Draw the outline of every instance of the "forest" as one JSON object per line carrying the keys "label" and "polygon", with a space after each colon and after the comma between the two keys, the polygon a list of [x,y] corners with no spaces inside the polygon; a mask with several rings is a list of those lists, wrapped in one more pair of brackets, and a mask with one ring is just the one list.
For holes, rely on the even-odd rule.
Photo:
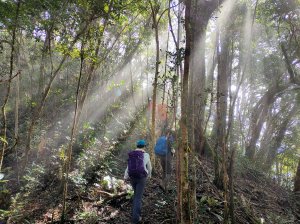
{"label": "forest", "polygon": [[[147,143],[145,150],[150,156],[152,167],[152,177],[147,178],[142,201],[142,220],[138,223],[153,224],[222,224],[295,224],[300,222],[300,0],[0,0],[0,223],[14,224],[41,223],[81,223],[85,224],[130,223],[134,192],[130,183],[123,178],[130,150],[136,149],[136,142],[142,138]],[[154,150],[156,141],[164,130],[170,130],[174,138],[169,187],[163,187],[160,182],[164,175],[164,171]]]}

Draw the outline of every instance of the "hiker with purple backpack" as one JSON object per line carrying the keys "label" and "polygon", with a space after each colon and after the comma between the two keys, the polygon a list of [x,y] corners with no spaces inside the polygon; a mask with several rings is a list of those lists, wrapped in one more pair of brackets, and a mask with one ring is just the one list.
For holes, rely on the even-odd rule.
{"label": "hiker with purple backpack", "polygon": [[127,167],[125,171],[124,179],[128,181],[129,179],[134,191],[133,201],[132,218],[132,223],[136,224],[141,221],[141,212],[142,198],[147,177],[150,178],[151,176],[152,168],[150,159],[150,155],[143,150],[146,146],[146,140],[138,140],[136,145],[136,149],[128,153],[128,163]]}

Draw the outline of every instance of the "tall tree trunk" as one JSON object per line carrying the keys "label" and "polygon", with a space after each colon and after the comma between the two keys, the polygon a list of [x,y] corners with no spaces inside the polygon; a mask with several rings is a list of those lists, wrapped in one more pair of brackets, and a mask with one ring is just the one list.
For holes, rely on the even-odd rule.
{"label": "tall tree trunk", "polygon": [[[228,153],[226,138],[227,128],[226,130],[227,124],[226,120],[227,118],[227,108],[228,88],[229,66],[229,36],[228,32],[221,32],[220,36],[221,52],[219,49],[218,56],[218,66],[217,89],[217,136],[215,150],[217,159],[219,157],[221,161],[221,165],[218,165],[218,169],[216,170],[215,177],[214,181],[218,187],[224,190],[224,223],[228,223],[229,219],[228,208],[228,177],[227,173]],[[222,156],[219,154],[222,153]]]}
{"label": "tall tree trunk", "polygon": [[68,192],[68,183],[69,173],[72,155],[72,150],[73,144],[75,140],[76,131],[79,118],[78,113],[78,109],[80,97],[79,93],[81,80],[82,76],[83,64],[84,57],[83,59],[83,51],[84,45],[82,42],[81,49],[81,62],[79,76],[76,92],[75,112],[74,115],[71,132],[71,137],[70,141],[68,145],[67,152],[66,151],[67,156],[66,160],[64,164],[64,168],[63,172],[64,172],[62,183],[63,189],[62,212],[61,219],[61,223],[65,223],[66,215],[66,200]]}
{"label": "tall tree trunk", "polygon": [[[191,14],[190,24],[191,28],[190,33],[191,31],[190,44],[190,59],[189,80],[187,110],[188,123],[187,124],[188,132],[187,130],[188,136],[188,143],[190,147],[189,165],[190,167],[189,195],[190,199],[190,215],[191,223],[193,223],[197,216],[196,188],[196,163],[195,158],[196,160],[195,146],[196,136],[194,132],[195,128],[196,114],[195,115],[196,102],[198,102],[198,96],[195,97],[195,92],[196,86],[195,84],[196,80],[195,80],[198,71],[194,68],[193,63],[195,61],[193,57],[194,44],[193,43],[193,32],[196,26],[192,25],[193,21],[193,15],[195,14],[194,10],[195,6],[191,0],[191,10],[190,14]],[[201,84],[204,82],[198,82],[197,85]],[[201,114],[197,114],[197,117],[202,115]],[[199,64],[199,61],[194,64]],[[197,72],[192,72],[196,70]],[[200,130],[196,132],[198,133]],[[197,52],[197,50],[194,51]]]}
{"label": "tall tree trunk", "polygon": [[185,9],[185,19],[186,41],[184,61],[184,67],[182,84],[181,103],[181,118],[180,122],[181,138],[179,144],[179,155],[180,165],[179,169],[180,181],[180,198],[178,198],[178,201],[181,201],[181,208],[177,211],[180,212],[180,218],[179,223],[184,224],[188,224],[192,223],[191,217],[190,202],[189,177],[189,169],[188,171],[189,163],[189,158],[188,135],[187,123],[188,93],[189,67],[190,60],[191,42],[191,25],[190,27],[191,0],[186,0],[185,3],[186,8]]}
{"label": "tall tree trunk", "polygon": [[19,161],[18,154],[17,145],[19,141],[19,113],[20,95],[20,80],[18,76],[16,79],[16,84],[15,88],[16,92],[15,103],[15,126],[14,137],[16,142],[15,142],[14,146],[13,151],[15,151],[16,158],[17,174],[17,181],[19,184]]}
{"label": "tall tree trunk", "polygon": [[0,142],[2,145],[2,149],[0,153],[0,171],[1,173],[3,163],[4,155],[8,145],[7,138],[7,126],[6,107],[9,99],[11,87],[12,77],[13,77],[15,52],[16,32],[17,32],[18,20],[21,2],[22,1],[18,0],[16,4],[16,12],[14,24],[12,32],[11,52],[10,59],[9,79],[7,85],[7,91],[5,96],[3,105],[2,105],[1,109],[3,120],[2,128],[0,134],[0,138],[1,136]]}
{"label": "tall tree trunk", "polygon": [[194,143],[194,147],[197,152],[202,152],[204,144],[205,139],[204,134],[204,112],[207,96],[207,94],[205,90],[206,86],[206,80],[205,57],[205,46],[206,28],[209,20],[214,10],[207,11],[208,9],[207,5],[203,4],[202,1],[196,1],[193,8],[192,6],[191,21],[192,30],[191,51],[191,77],[192,79],[190,85],[193,86],[190,91],[190,97],[195,95],[195,101],[191,104],[194,108],[194,113],[197,114],[194,121],[194,127],[191,131],[191,135],[194,135],[195,140]]}
{"label": "tall tree trunk", "polygon": [[152,116],[151,123],[151,145],[150,156],[155,168],[155,162],[154,147],[156,140],[155,132],[156,126],[156,116],[155,118],[156,112],[156,108],[157,88],[158,76],[159,72],[160,56],[159,50],[160,52],[159,46],[160,48],[159,42],[158,23],[157,15],[159,8],[157,4],[153,5],[151,0],[149,2],[150,4],[152,16],[153,27],[155,31],[156,54],[156,56],[155,71],[153,84],[152,101],[152,111],[151,118]]}
{"label": "tall tree trunk", "polygon": [[[297,112],[298,110],[297,104],[296,106],[295,104],[289,113],[281,123],[279,127],[275,137],[273,136],[271,140],[272,141],[267,142],[269,143],[263,146],[266,147],[268,151],[267,154],[267,156],[264,162],[264,170],[270,170],[276,158],[278,148],[280,147],[282,142],[284,138],[285,133],[291,120]],[[260,150],[264,150],[263,148]]]}
{"label": "tall tree trunk", "polygon": [[272,115],[272,109],[271,107],[268,111],[268,115],[267,115],[265,124],[266,128],[261,139],[261,143],[259,148],[257,152],[256,151],[256,156],[255,163],[259,164],[259,165],[263,164],[266,160],[267,155],[269,150],[270,144],[272,141],[273,137],[273,133],[274,133],[276,129],[275,118],[276,115]]}
{"label": "tall tree trunk", "polygon": [[205,140],[204,125],[204,114],[207,97],[206,84],[205,52],[206,29],[210,18],[215,10],[222,4],[223,0],[218,1],[194,1],[191,13],[192,40],[191,41],[191,75],[193,78],[191,85],[194,85],[194,92],[192,93],[195,97],[195,106],[194,110],[197,115],[195,118],[195,127],[193,131],[193,135],[195,135],[195,150],[198,152],[203,152]]}
{"label": "tall tree trunk", "polygon": [[230,199],[229,212],[230,216],[231,224],[235,224],[235,216],[234,211],[235,207],[234,198],[234,168],[235,154],[236,150],[234,146],[233,145],[230,158],[229,169],[229,175],[228,173],[229,179],[229,189]]}
{"label": "tall tree trunk", "polygon": [[[177,111],[178,99],[179,81],[182,76],[182,63],[179,59],[177,62],[176,66],[176,70],[177,78],[174,79],[172,83],[173,95],[173,104],[174,122],[175,134],[175,139],[177,143],[178,143],[179,139],[178,133],[177,130],[177,121],[176,117]],[[182,192],[181,188],[180,167],[180,154],[179,150],[176,150],[176,173],[177,195],[177,212],[176,217],[178,222],[180,222],[182,214],[182,201],[181,192]],[[177,23],[177,33],[176,37],[175,34],[173,30],[171,16],[170,14],[171,0],[169,0],[169,7],[168,14],[170,30],[172,37],[176,47],[177,59],[178,59],[180,54],[179,49],[179,44],[181,36],[181,8],[179,4],[178,6]],[[178,145],[178,149],[179,149],[179,145],[180,144],[175,144]]]}
{"label": "tall tree trunk", "polygon": [[215,121],[216,138],[215,151],[215,155],[217,158],[218,163],[215,170],[215,182],[218,187],[223,188],[222,179],[222,169],[220,165],[220,161],[222,161],[220,154],[224,148],[226,137],[226,128],[227,108],[228,86],[228,68],[229,50],[228,35],[226,36],[220,35],[221,41],[221,46],[217,48],[223,50],[218,50],[218,66],[217,89],[217,103],[216,107],[217,111],[217,118]]}
{"label": "tall tree trunk", "polygon": [[232,85],[232,67],[234,50],[233,41],[231,43],[230,68],[228,82],[229,90],[229,97],[230,101],[229,103],[228,118],[227,133],[225,139],[225,143],[230,146],[229,147],[231,150],[231,154],[229,160],[228,174],[229,180],[229,209],[228,209],[230,217],[231,224],[235,224],[234,203],[234,168],[235,156],[237,145],[237,143],[233,129],[234,117],[234,110],[236,102],[237,97],[241,83],[241,81],[239,84],[237,88],[236,93],[233,97],[233,95],[230,89]]}
{"label": "tall tree trunk", "polygon": [[[190,102],[188,103],[189,107],[188,115],[190,123],[190,127],[188,132],[189,136],[190,154],[191,180],[189,184],[190,194],[190,203],[191,217],[191,221],[193,224],[197,216],[197,211],[196,190],[197,185],[196,166],[196,156],[197,156],[195,148],[195,135],[193,132],[195,129],[195,122],[197,115],[196,117],[195,110],[195,98],[193,93],[194,91],[194,86],[190,84],[190,88],[189,91],[190,93],[189,98]],[[193,73],[190,73],[191,80],[193,80]],[[189,82],[193,84],[193,81]]]}
{"label": "tall tree trunk", "polygon": [[39,97],[42,96],[42,95],[44,91],[45,79],[45,69],[47,53],[49,53],[50,49],[52,29],[50,29],[45,31],[46,35],[44,42],[43,48],[41,53],[42,53],[40,65],[39,71],[40,73],[39,81],[38,92],[37,96]]}
{"label": "tall tree trunk", "polygon": [[192,179],[190,183],[190,201],[191,219],[193,223],[197,215],[196,213],[197,209],[196,198],[196,165],[195,156],[197,156],[196,152],[203,152],[205,140],[204,125],[204,114],[207,96],[206,85],[205,58],[205,45],[206,29],[209,20],[212,14],[218,6],[218,2],[191,1],[190,24],[191,28],[190,32],[190,60],[191,66],[189,80],[190,78],[188,103],[189,107],[189,128],[188,135],[190,140],[191,150],[191,158],[190,162]]}
{"label": "tall tree trunk", "polygon": [[300,157],[299,160],[297,168],[297,171],[295,176],[294,187],[294,192],[300,192]]}

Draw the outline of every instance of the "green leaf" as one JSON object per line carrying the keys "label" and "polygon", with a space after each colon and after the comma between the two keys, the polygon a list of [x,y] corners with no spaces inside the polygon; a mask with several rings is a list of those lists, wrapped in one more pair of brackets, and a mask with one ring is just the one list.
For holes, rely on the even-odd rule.
{"label": "green leaf", "polygon": [[212,197],[208,197],[208,198],[207,202],[209,206],[213,207],[217,205],[217,201],[213,198]]}
{"label": "green leaf", "polygon": [[200,200],[200,201],[203,205],[207,200],[207,196],[202,196]]}
{"label": "green leaf", "polygon": [[1,136],[0,137],[0,141],[4,142],[4,143],[8,144],[7,140]]}
{"label": "green leaf", "polygon": [[108,13],[109,9],[109,6],[106,2],[104,5],[104,12]]}
{"label": "green leaf", "polygon": [[73,59],[81,57],[80,56],[80,50],[76,48],[74,48],[70,53],[70,57]]}
{"label": "green leaf", "polygon": [[62,161],[63,160],[66,158],[65,150],[64,149],[60,149],[59,153],[59,157]]}
{"label": "green leaf", "polygon": [[33,107],[37,106],[37,102],[32,101],[31,104],[32,108]]}

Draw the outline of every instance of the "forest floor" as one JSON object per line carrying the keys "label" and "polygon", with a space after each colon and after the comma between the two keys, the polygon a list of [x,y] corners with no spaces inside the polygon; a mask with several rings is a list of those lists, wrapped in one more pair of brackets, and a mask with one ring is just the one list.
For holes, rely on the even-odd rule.
{"label": "forest floor", "polygon": [[[299,223],[293,215],[293,209],[294,203],[290,192],[277,185],[270,179],[261,173],[255,170],[243,167],[236,167],[237,171],[235,177],[235,182],[234,186],[235,192],[235,211],[234,213],[236,222],[241,224],[264,223],[268,224]],[[101,224],[108,223],[113,224],[130,223],[132,201],[127,190],[129,185],[121,181],[126,164],[125,156],[127,152],[123,152],[116,159],[119,172],[115,176],[118,186],[110,188],[102,182],[93,183],[84,190],[79,190],[71,187],[68,199],[68,223],[84,223],[88,224],[97,223]],[[165,192],[160,186],[160,175],[159,173],[147,181],[143,199],[142,216],[142,223],[147,224],[167,224],[176,223],[176,191],[175,172],[173,173],[169,191]],[[223,210],[224,206],[222,192],[215,187],[212,183],[213,177],[213,162],[205,159],[198,161],[197,171],[197,180],[198,216],[200,219],[193,223],[209,224],[222,223],[223,219]],[[57,193],[57,189],[48,189],[32,195],[24,211],[23,217],[36,223],[59,223],[61,207],[61,196]],[[33,223],[31,222],[21,222],[24,223]]]}

